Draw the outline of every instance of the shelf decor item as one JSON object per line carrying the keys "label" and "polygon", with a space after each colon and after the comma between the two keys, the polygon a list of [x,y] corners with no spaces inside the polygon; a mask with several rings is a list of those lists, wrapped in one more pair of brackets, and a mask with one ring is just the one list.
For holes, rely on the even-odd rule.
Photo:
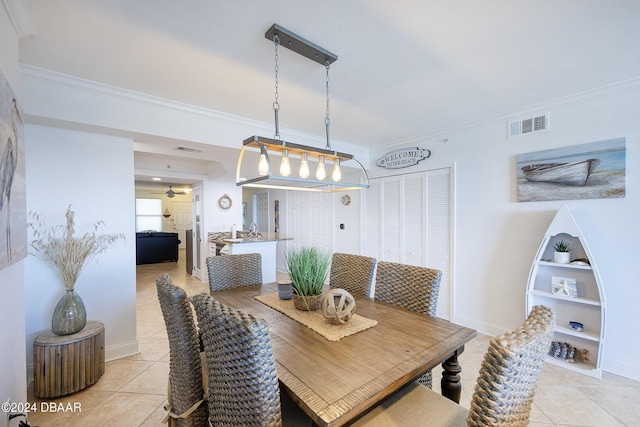
{"label": "shelf decor item", "polygon": [[584,326],[582,323],[574,321],[569,321],[569,326],[574,330],[578,332],[582,332],[584,330]]}
{"label": "shelf decor item", "polygon": [[570,264],[570,253],[572,249],[570,245],[565,240],[561,240],[556,242],[554,246],[554,262],[562,264]]}
{"label": "shelf decor item", "polygon": [[587,356],[588,350],[584,349],[579,349],[572,345],[568,343],[564,342],[552,341],[548,354],[555,359],[571,363],[575,363],[578,361],[588,362],[589,360]]}
{"label": "shelf decor item", "polygon": [[99,221],[93,225],[90,231],[79,237],[75,236],[74,212],[69,204],[66,213],[66,225],[51,226],[36,213],[30,212],[31,221],[26,224],[33,232],[34,239],[30,244],[32,250],[31,254],[40,259],[57,273],[65,288],[65,292],[56,306],[52,318],[52,331],[57,335],[67,335],[76,333],[82,330],[86,324],[86,312],[84,304],[79,296],[74,290],[78,277],[89,261],[96,258],[118,240],[124,238],[124,234],[106,234],[98,235],[97,230],[103,222]]}
{"label": "shelf decor item", "polygon": [[568,296],[574,298],[578,296],[576,285],[576,280],[572,278],[560,277],[552,276],[552,293],[555,295],[561,295]]}
{"label": "shelf decor item", "polygon": [[317,247],[300,247],[302,248],[290,250],[287,254],[287,265],[289,276],[292,281],[293,302],[295,307],[301,310],[315,311],[319,309],[322,298],[322,293],[328,270],[331,259],[331,253]]}

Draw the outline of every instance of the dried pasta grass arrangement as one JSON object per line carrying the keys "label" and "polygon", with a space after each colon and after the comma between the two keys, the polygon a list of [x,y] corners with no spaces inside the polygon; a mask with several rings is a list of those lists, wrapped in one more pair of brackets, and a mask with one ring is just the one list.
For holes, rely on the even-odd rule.
{"label": "dried pasta grass arrangement", "polygon": [[66,213],[66,225],[50,225],[36,213],[30,212],[30,221],[27,225],[33,232],[34,240],[30,242],[31,250],[30,254],[37,257],[55,271],[64,285],[66,291],[55,308],[52,318],[52,331],[58,335],[66,335],[78,332],[86,325],[86,311],[83,302],[74,290],[78,277],[89,261],[96,258],[118,240],[125,238],[124,234],[106,234],[98,235],[97,230],[105,222],[99,221],[92,226],[90,231],[79,237],[75,236],[74,212],[69,204]]}

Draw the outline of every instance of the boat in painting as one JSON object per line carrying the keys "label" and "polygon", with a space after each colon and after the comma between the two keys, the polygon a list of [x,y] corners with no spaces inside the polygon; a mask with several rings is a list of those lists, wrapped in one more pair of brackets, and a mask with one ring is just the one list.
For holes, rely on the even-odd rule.
{"label": "boat in painting", "polygon": [[549,163],[529,165],[521,168],[525,178],[529,181],[540,182],[550,182],[568,185],[579,186],[584,186],[593,170],[600,164],[600,160],[594,158],[577,162],[569,163]]}

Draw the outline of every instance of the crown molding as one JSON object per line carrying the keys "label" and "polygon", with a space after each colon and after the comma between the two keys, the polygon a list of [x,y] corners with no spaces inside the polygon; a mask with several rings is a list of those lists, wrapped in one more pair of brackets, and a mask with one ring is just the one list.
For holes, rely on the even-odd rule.
{"label": "crown molding", "polygon": [[450,135],[465,131],[473,128],[490,124],[506,122],[512,120],[516,117],[524,117],[534,113],[538,113],[542,111],[548,111],[555,108],[573,106],[595,101],[609,97],[640,90],[640,77],[636,77],[574,94],[535,104],[492,117],[485,118],[478,120],[407,138],[394,141],[388,144],[384,149],[390,149],[398,146],[414,144],[422,142],[426,140],[436,140],[445,141]]}
{"label": "crown molding", "polygon": [[[100,97],[115,99],[124,102],[145,105],[170,111],[202,116],[208,119],[230,123],[249,128],[253,134],[271,135],[273,131],[273,124],[267,123],[198,106],[155,96],[81,78],[25,64],[20,64],[20,80]],[[288,136],[287,141],[299,141],[304,144],[324,147],[326,143],[325,136],[316,135],[281,127],[281,133]],[[332,143],[334,150],[352,153],[362,162],[369,162],[369,148],[340,140],[334,139]]]}
{"label": "crown molding", "polygon": [[31,16],[30,10],[26,1],[27,0],[1,0],[4,7],[18,37],[21,38],[36,34],[36,28]]}
{"label": "crown molding", "polygon": [[218,119],[256,126],[267,126],[264,123],[225,113],[155,96],[81,78],[25,64],[20,64],[20,79],[48,86],[81,92],[107,98],[118,99],[122,101],[164,108],[170,110],[176,110]]}

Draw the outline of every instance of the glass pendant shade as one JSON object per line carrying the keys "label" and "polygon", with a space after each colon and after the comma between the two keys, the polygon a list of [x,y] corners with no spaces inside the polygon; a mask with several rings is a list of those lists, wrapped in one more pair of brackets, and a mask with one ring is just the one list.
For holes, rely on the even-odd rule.
{"label": "glass pendant shade", "polygon": [[310,173],[309,168],[309,166],[307,158],[307,153],[303,153],[302,155],[302,159],[299,172],[299,176],[304,179],[308,178]]}
{"label": "glass pendant shade", "polygon": [[334,163],[334,167],[332,173],[332,181],[337,182],[341,181],[342,177],[340,165],[340,159],[336,158]]}
{"label": "glass pendant shade", "polygon": [[280,168],[280,175],[286,177],[290,175],[291,173],[290,160],[289,162],[288,150],[284,149],[283,152]]}
{"label": "glass pendant shade", "polygon": [[316,172],[316,179],[319,180],[324,180],[326,177],[325,163],[325,159],[324,155],[321,155],[319,159],[319,160]]}

